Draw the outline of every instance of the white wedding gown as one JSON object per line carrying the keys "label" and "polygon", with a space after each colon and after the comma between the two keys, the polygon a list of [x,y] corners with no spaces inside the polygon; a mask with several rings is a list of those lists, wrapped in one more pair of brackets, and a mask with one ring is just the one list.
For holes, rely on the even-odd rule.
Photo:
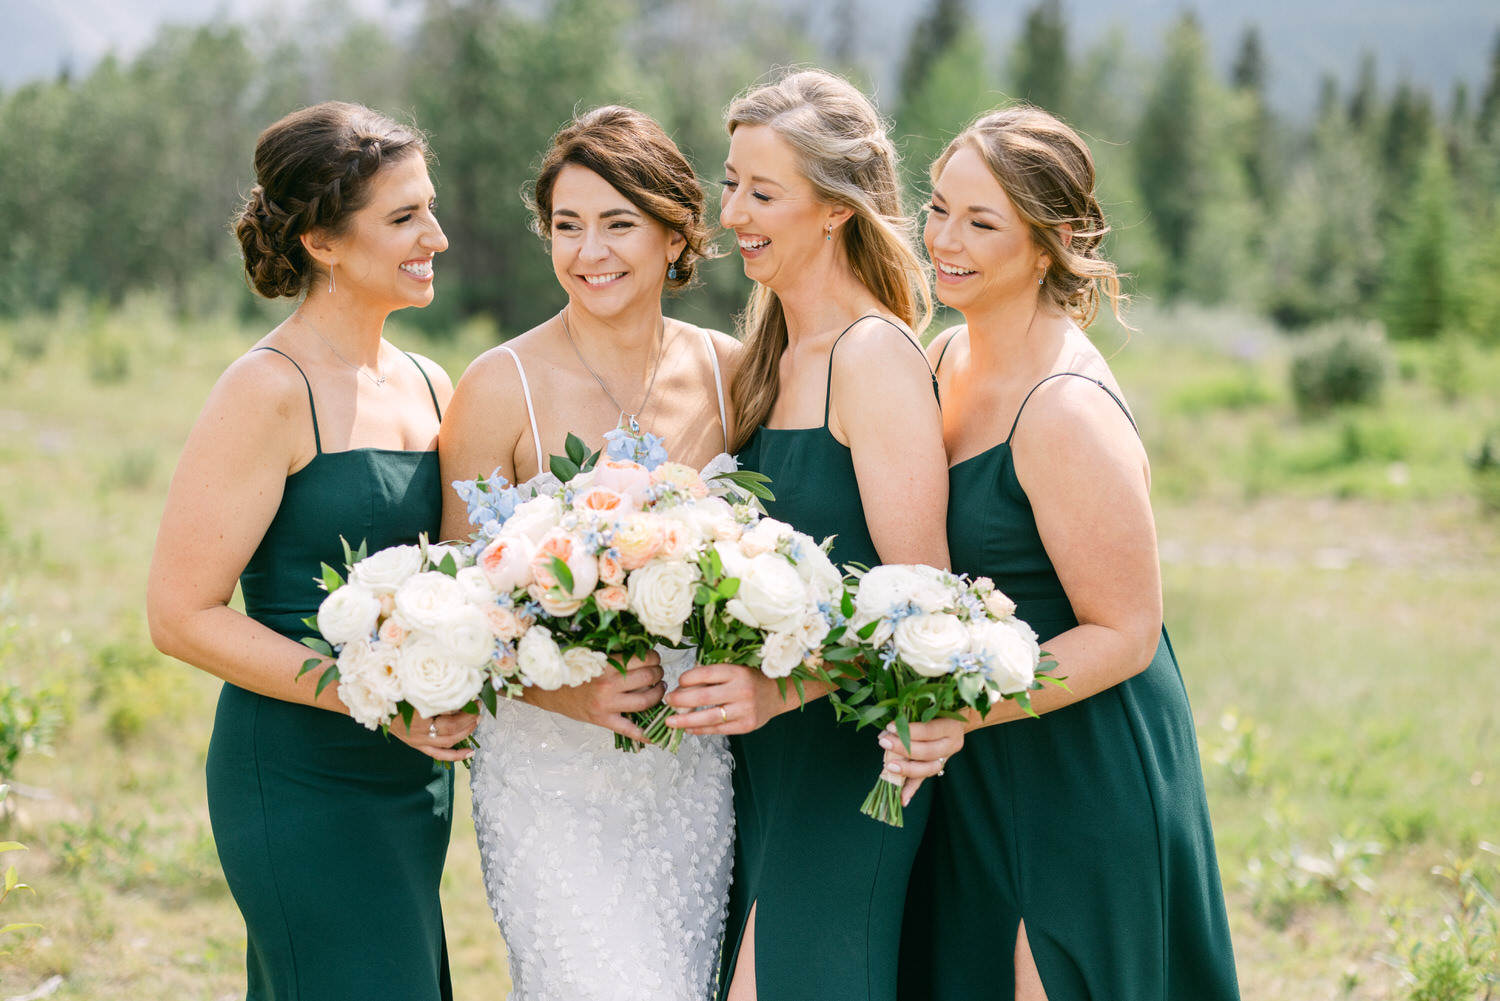
{"label": "white wedding gown", "polygon": [[[473,809],[488,899],[506,943],[513,987],[508,1001],[705,1001],[714,990],[732,863],[734,829],[730,755],[726,738],[685,735],[675,755],[653,746],[631,754],[615,749],[613,732],[522,703],[501,700],[494,715],[482,713],[471,775]],[[696,651],[659,648],[668,691],[693,663]],[[516,364],[537,449],[537,468],[545,470],[526,373],[516,352],[503,347]],[[709,333],[701,334],[712,367],[721,425],[727,425],[721,375]],[[736,468],[727,453],[711,461],[704,474]]]}
{"label": "white wedding gown", "polygon": [[[725,738],[685,736],[676,755],[651,746],[633,754],[616,750],[612,732],[519,702],[500,702],[495,715],[484,714],[476,734],[479,744],[471,775],[474,815],[487,894],[507,947],[515,1001],[704,1001],[713,991],[732,860],[733,820],[729,754]],[[668,688],[693,661],[694,651],[661,650]]]}

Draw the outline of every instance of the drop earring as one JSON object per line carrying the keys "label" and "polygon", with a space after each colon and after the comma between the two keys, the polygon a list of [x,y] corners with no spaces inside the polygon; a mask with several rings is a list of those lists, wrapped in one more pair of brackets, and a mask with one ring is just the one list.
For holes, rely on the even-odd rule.
{"label": "drop earring", "polygon": [[831,223],[826,227],[825,233],[826,235],[825,240],[831,242],[832,238],[833,227]]}
{"label": "drop earring", "polygon": [[669,266],[667,276],[669,280],[677,280],[678,275],[676,263],[674,260]]}
{"label": "drop earring", "polygon": [[335,293],[335,283],[333,266],[330,266],[329,278],[328,293],[331,295]]}

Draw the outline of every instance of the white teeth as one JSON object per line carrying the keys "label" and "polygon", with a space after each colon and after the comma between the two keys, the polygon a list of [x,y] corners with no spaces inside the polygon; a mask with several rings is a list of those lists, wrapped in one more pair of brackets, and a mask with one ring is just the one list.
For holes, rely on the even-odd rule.
{"label": "white teeth", "polygon": [[587,284],[594,285],[602,285],[622,277],[626,273],[622,272],[617,272],[604,275],[586,275],[582,276]]}
{"label": "white teeth", "polygon": [[754,250],[762,248],[770,242],[769,239],[761,238],[759,239],[740,239],[737,243],[742,250]]}
{"label": "white teeth", "polygon": [[956,276],[963,276],[975,273],[973,269],[962,269],[943,263],[938,263],[938,269],[945,274]]}
{"label": "white teeth", "polygon": [[426,277],[431,275],[433,270],[433,262],[430,260],[418,262],[410,262],[399,265],[402,270],[417,277]]}

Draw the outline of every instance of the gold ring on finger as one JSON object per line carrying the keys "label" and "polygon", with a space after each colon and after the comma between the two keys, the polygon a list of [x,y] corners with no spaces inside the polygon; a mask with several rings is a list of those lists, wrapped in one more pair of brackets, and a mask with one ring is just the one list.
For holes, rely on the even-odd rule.
{"label": "gold ring on finger", "polygon": [[721,725],[728,722],[729,718],[727,708],[723,705],[719,706],[721,713]]}

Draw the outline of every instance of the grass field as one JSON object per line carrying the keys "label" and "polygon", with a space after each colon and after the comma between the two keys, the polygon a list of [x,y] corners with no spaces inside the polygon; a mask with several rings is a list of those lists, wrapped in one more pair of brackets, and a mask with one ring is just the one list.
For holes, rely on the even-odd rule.
{"label": "grass field", "polygon": [[[1497,975],[1492,908],[1433,867],[1475,865],[1468,884],[1496,890],[1496,857],[1480,847],[1500,840],[1500,664],[1500,517],[1483,515],[1463,455],[1500,424],[1500,355],[1469,346],[1402,347],[1381,405],[1299,420],[1287,389],[1288,345],[1256,320],[1221,314],[1142,315],[1139,332],[1114,360],[1153,456],[1168,619],[1194,704],[1244,994],[1248,1000],[1408,998],[1397,960],[1415,954],[1422,983],[1458,985],[1426,999],[1485,997],[1460,979],[1465,971]],[[256,336],[228,319],[183,325],[144,300],[109,314],[75,306],[56,316],[0,325],[0,759],[12,776],[0,836],[29,846],[1,857],[34,889],[0,899],[0,921],[40,924],[0,933],[0,1000],[49,990],[56,999],[165,998],[212,1001],[242,996],[244,929],[220,875],[204,804],[203,765],[218,682],[153,652],[143,622],[144,577],[166,485],[187,428],[219,370]],[[504,996],[504,948],[485,904],[464,794],[443,886],[459,998]],[[479,325],[442,345],[392,338],[438,357],[455,377],[492,335]],[[1458,948],[1443,919],[1477,943],[1456,968],[1432,973],[1432,959]]]}

